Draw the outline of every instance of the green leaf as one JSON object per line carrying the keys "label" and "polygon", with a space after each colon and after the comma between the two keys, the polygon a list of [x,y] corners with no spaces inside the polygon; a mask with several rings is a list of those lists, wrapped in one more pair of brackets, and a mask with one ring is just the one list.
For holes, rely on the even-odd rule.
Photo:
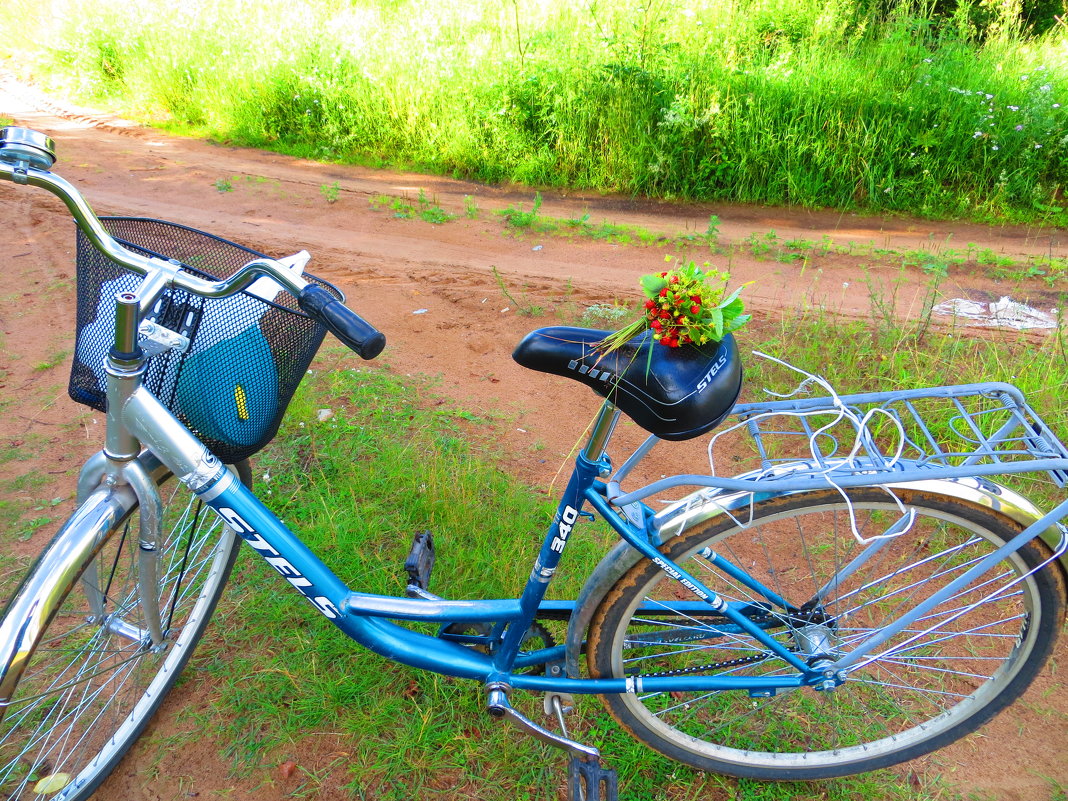
{"label": "green leaf", "polygon": [[666,280],[658,274],[649,274],[641,276],[640,283],[644,292],[650,299],[655,298],[659,295],[660,290],[667,285]]}
{"label": "green leaf", "polygon": [[741,314],[744,310],[744,302],[739,298],[735,297],[730,303],[720,306],[720,308],[725,318],[732,319]]}
{"label": "green leaf", "polygon": [[722,312],[717,308],[712,311],[711,318],[715,333],[714,339],[717,341],[721,340],[723,336],[724,321]]}
{"label": "green leaf", "polygon": [[724,308],[735,302],[738,299],[741,292],[747,284],[745,284],[739,287],[729,296],[718,304],[719,308]]}
{"label": "green leaf", "polygon": [[727,333],[732,333],[742,327],[751,319],[751,315],[739,315],[730,321],[726,330]]}

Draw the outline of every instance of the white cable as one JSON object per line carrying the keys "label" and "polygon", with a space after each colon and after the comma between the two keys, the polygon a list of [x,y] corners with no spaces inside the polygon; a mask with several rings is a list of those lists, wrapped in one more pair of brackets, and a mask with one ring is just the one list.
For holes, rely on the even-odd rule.
{"label": "white cable", "polygon": [[[898,434],[897,446],[885,467],[892,468],[901,460],[907,438],[900,420],[889,411],[880,407],[872,408],[862,417],[843,403],[839,395],[826,380],[770,355],[754,350],[755,355],[773,362],[804,376],[804,380],[791,392],[783,394],[764,389],[765,393],[781,398],[789,398],[808,391],[811,384],[816,384],[829,394],[830,407],[805,411],[785,411],[761,413],[713,434],[708,445],[708,455],[711,475],[715,476],[714,447],[720,437],[764,419],[779,416],[798,418],[826,414],[832,409],[837,411],[835,417],[809,435],[810,456],[815,464],[826,464],[825,468],[814,473],[823,476],[828,484],[841,495],[849,511],[851,531],[856,540],[864,546],[876,540],[895,537],[910,531],[915,518],[915,511],[906,508],[899,498],[885,485],[872,484],[892,497],[901,517],[881,534],[865,537],[858,531],[852,499],[834,479],[835,472],[856,472],[859,468],[855,460],[866,443],[874,444],[874,437],[869,428],[872,420],[880,415],[889,418]],[[820,452],[817,439],[837,426],[844,420],[853,426],[855,434],[852,445],[845,456],[837,459],[826,457]],[[730,515],[735,522],[740,525],[734,515]],[[837,438],[832,436],[832,441],[837,442]]]}

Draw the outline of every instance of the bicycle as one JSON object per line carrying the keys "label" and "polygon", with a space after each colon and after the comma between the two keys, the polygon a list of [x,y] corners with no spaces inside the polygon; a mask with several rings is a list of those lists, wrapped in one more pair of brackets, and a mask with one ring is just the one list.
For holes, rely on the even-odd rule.
{"label": "bicycle", "polygon": [[[108,414],[104,448],[87,462],[78,480],[79,506],[34,564],[0,619],[0,787],[8,798],[80,799],[92,794],[147,725],[205,630],[243,540],[309,603],[358,644],[404,665],[483,683],[489,713],[569,753],[570,798],[615,799],[618,783],[596,749],[569,738],[564,715],[573,694],[599,694],[622,727],[656,751],[698,769],[766,780],[827,778],[861,772],[916,758],[973,731],[1020,695],[1046,662],[1064,615],[1068,499],[1046,514],[989,475],[1044,472],[1062,488],[1068,475],[1068,451],[1014,387],[1000,383],[740,404],[742,365],[735,339],[669,352],[642,336],[608,355],[597,347],[606,332],[572,327],[538,328],[519,343],[513,358],[530,369],[573,378],[604,397],[520,596],[458,601],[428,591],[435,554],[432,535],[418,534],[406,563],[407,597],[371,595],[348,588],[252,493],[247,459],[273,437],[291,394],[328,329],[364,359],[382,352],[384,336],[346,307],[336,289],[303,272],[301,259],[278,261],[191,229],[157,221],[96,217],[78,190],[53,172],[55,144],[43,134],[13,126],[0,131],[0,179],[48,190],[65,202],[79,229],[79,323],[71,396]],[[622,486],[658,442],[688,440],[715,431],[741,433],[758,466],[735,475],[675,475],[626,491]],[[546,590],[580,521],[599,514],[620,537],[572,600],[546,600]],[[615,469],[607,451],[622,413],[650,433],[648,439]],[[522,690],[543,693],[562,730],[551,731],[514,710],[509,696]],[[566,621],[566,640],[558,645],[540,620]],[[683,489],[687,494],[655,511],[652,498]],[[933,421],[949,408],[949,445]],[[405,627],[430,622],[437,635]]]}

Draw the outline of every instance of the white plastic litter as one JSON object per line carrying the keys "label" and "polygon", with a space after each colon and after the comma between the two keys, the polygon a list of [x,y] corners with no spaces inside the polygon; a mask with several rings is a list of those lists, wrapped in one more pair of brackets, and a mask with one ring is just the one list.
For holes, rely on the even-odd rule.
{"label": "white plastic litter", "polygon": [[1004,327],[1018,330],[1037,329],[1051,329],[1057,327],[1057,310],[1043,311],[1013,300],[1006,296],[995,302],[976,301],[958,298],[945,301],[936,305],[933,310],[935,314],[964,318],[974,325],[985,327]]}

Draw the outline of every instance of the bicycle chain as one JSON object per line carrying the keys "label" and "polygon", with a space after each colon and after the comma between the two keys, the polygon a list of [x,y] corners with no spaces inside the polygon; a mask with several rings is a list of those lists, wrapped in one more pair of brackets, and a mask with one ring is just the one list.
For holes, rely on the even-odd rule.
{"label": "bicycle chain", "polygon": [[768,659],[770,655],[765,654],[742,657],[737,659],[678,669],[652,673],[641,673],[640,678],[664,677],[675,676],[717,670],[729,669],[746,665],[759,663]]}

